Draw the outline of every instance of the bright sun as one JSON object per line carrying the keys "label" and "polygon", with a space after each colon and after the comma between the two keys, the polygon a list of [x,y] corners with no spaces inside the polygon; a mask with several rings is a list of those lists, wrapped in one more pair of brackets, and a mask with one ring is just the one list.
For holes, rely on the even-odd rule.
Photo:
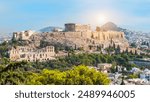
{"label": "bright sun", "polygon": [[107,20],[106,16],[102,15],[99,15],[98,18],[98,22],[99,24],[103,24],[107,22]]}

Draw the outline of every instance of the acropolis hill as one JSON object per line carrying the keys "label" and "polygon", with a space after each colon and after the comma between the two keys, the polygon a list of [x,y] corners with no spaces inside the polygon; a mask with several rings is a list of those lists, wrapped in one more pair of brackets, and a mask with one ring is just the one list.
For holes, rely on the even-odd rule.
{"label": "acropolis hill", "polygon": [[[58,47],[65,47],[71,48],[77,50],[82,49],[82,51],[91,52],[98,51],[99,47],[100,49],[104,49],[111,46],[119,47],[121,51],[125,51],[129,46],[128,41],[125,39],[124,34],[123,32],[116,31],[110,30],[106,30],[107,26],[105,27],[97,27],[95,31],[91,30],[91,26],[89,25],[78,24],[72,23],[68,23],[66,24],[65,25],[65,29],[56,28],[51,32],[34,32],[30,30],[29,31],[15,32],[13,34],[13,40],[17,41],[22,43],[23,46],[19,46],[11,48],[10,53],[10,59],[15,61],[26,60],[30,61],[34,61],[38,60],[43,61],[54,59],[57,54],[55,54],[55,50],[56,46],[59,50],[60,48]],[[113,28],[114,27],[110,28],[113,29]]]}
{"label": "acropolis hill", "polygon": [[[127,41],[124,36],[124,33],[122,32],[107,30],[109,31],[103,30],[101,30],[100,27],[95,30],[96,31],[91,30],[91,26],[89,25],[78,24],[72,23],[67,23],[66,25],[65,23],[65,28],[64,30],[58,29],[54,29],[53,32],[41,32],[43,33],[29,31],[19,32],[15,32],[13,33],[13,37],[15,40],[19,40],[28,41],[28,42],[30,45],[39,46],[41,41],[45,42],[49,45],[53,45],[60,44],[74,48],[82,48],[85,50],[90,50],[92,46],[93,50],[95,46],[103,46],[104,49],[110,45],[116,44],[115,45],[117,46],[118,44],[121,48],[125,48],[129,47],[129,45]],[[90,45],[90,49],[89,47]]]}

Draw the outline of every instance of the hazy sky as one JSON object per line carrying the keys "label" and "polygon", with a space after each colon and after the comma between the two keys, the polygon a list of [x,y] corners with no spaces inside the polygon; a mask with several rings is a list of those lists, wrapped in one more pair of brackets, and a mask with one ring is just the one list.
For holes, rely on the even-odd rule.
{"label": "hazy sky", "polygon": [[111,21],[115,23],[119,26],[133,30],[141,31],[150,32],[150,0],[0,0],[0,31],[1,33],[5,33],[30,29],[36,30],[44,27],[51,26],[58,26],[63,27],[64,23],[72,22],[75,23],[90,24],[93,26],[101,25],[105,23],[106,22]]}

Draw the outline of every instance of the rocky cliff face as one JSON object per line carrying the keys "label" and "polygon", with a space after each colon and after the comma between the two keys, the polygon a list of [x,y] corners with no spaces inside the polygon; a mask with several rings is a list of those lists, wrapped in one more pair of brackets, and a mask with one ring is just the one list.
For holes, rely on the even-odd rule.
{"label": "rocky cliff face", "polygon": [[[85,25],[70,24],[66,27],[68,27],[68,30],[66,31],[61,31],[61,29],[55,29],[54,31],[48,32],[37,32],[32,35],[29,39],[26,39],[27,44],[29,44],[37,47],[46,46],[51,46],[49,45],[58,46],[56,47],[61,46],[76,48],[81,48],[85,50],[91,50],[95,49],[100,46],[104,48],[115,45],[118,46],[118,44],[121,48],[125,48],[129,46],[128,42],[125,37],[123,32],[121,32],[117,29],[120,29],[114,24],[110,22],[107,23],[101,27],[100,26],[100,30],[93,31],[87,27],[91,27],[89,25],[85,26]],[[73,25],[73,30],[70,30],[70,26],[72,27]],[[76,26],[78,27],[74,27],[74,25]],[[21,37],[23,39],[24,36]],[[19,36],[20,37],[20,33]]]}
{"label": "rocky cliff face", "polygon": [[121,47],[125,48],[129,46],[128,42],[127,41],[124,37],[124,33],[122,32],[110,31],[106,31],[100,32],[93,31],[89,32],[53,32],[41,33],[31,36],[29,40],[30,42],[30,44],[34,44],[36,46],[40,46],[43,42],[47,45],[56,45],[61,44],[63,46],[68,46],[74,48],[83,48],[85,50],[89,50],[91,47],[95,49],[98,46],[103,46],[104,48],[110,46],[111,44],[111,46],[115,44],[115,45],[119,45]]}

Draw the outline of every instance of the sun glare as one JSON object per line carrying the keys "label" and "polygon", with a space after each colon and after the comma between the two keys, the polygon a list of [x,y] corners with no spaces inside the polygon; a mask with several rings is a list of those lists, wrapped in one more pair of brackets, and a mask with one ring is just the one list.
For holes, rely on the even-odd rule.
{"label": "sun glare", "polygon": [[99,15],[98,18],[98,22],[99,24],[103,24],[107,22],[107,19],[105,15]]}

